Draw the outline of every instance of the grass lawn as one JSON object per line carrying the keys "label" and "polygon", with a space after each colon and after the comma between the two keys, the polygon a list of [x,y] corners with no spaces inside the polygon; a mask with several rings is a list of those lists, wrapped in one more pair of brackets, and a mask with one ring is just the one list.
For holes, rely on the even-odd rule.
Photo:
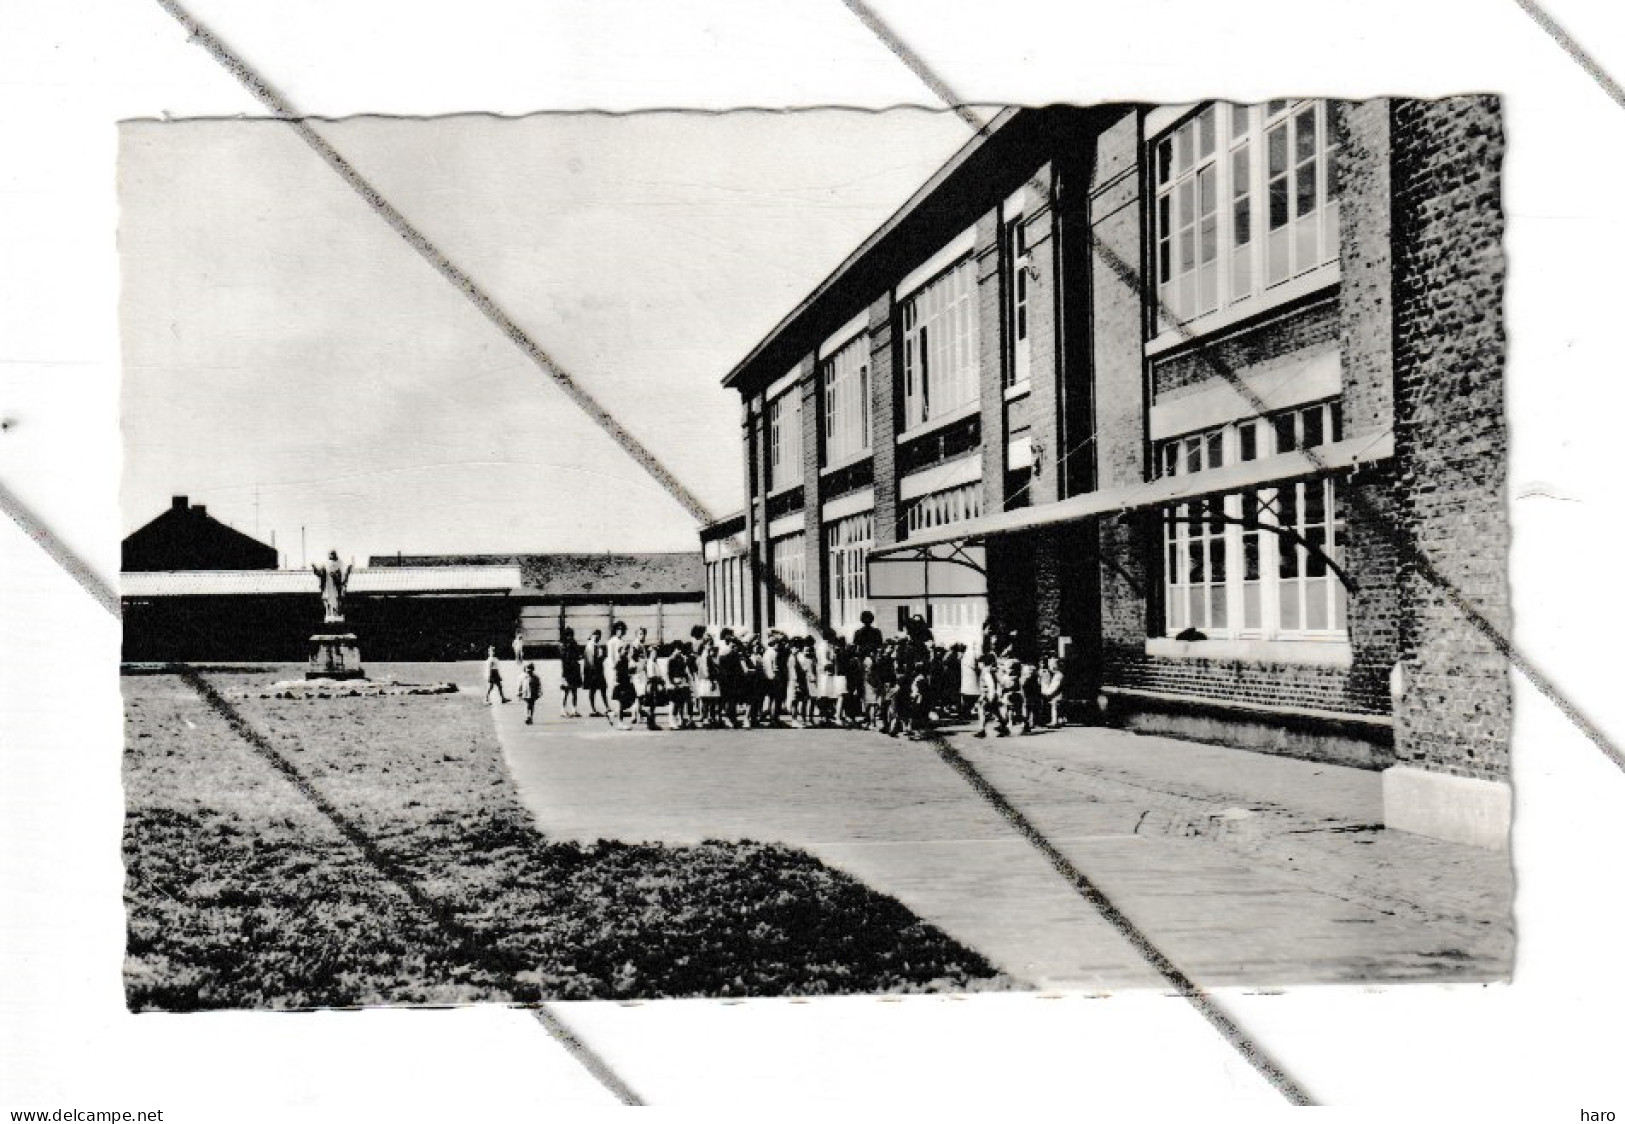
{"label": "grass lawn", "polygon": [[[126,710],[127,999],[133,1011],[683,996],[806,995],[1012,986],[990,964],[890,899],[797,849],[734,840],[689,847],[549,842],[534,829],[505,768],[488,711],[468,694],[319,700],[236,698],[239,689],[288,675],[286,668],[207,677],[267,745],[260,753],[179,674],[127,676],[121,680]],[[279,755],[304,782],[278,770],[268,755]]]}

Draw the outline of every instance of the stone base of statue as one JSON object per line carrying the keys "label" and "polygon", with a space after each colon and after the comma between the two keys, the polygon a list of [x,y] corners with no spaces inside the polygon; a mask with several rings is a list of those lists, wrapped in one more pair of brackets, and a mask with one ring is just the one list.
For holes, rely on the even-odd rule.
{"label": "stone base of statue", "polygon": [[318,633],[311,638],[312,649],[305,676],[307,680],[323,679],[336,680],[366,679],[366,675],[361,665],[356,636],[352,633]]}

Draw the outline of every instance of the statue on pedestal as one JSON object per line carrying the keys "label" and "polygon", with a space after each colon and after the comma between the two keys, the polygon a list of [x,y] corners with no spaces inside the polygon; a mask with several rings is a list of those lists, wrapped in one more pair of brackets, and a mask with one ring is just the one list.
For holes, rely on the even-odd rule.
{"label": "statue on pedestal", "polygon": [[312,649],[306,673],[306,679],[365,679],[365,673],[361,665],[356,636],[345,627],[344,603],[354,566],[341,566],[336,550],[330,551],[325,565],[312,565],[320,585],[326,629],[311,638]]}

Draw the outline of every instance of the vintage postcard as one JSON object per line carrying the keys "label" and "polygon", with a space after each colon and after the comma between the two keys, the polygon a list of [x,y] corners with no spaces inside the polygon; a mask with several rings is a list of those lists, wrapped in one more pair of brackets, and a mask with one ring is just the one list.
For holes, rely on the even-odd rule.
{"label": "vintage postcard", "polygon": [[985,991],[1082,991],[1507,980],[1512,975],[1511,736],[1501,103],[1492,96],[895,110],[126,121],[120,128],[123,409],[126,1001],[133,1011]]}

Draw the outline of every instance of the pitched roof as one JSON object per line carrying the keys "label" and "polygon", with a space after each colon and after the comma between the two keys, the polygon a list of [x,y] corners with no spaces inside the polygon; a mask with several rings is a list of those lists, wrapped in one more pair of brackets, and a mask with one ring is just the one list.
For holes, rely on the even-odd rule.
{"label": "pitched roof", "polygon": [[175,496],[170,507],[124,538],[122,544],[122,566],[128,570],[158,570],[177,565],[200,568],[267,569],[276,567],[277,550],[209,515],[204,505],[189,505],[185,496]]}
{"label": "pitched roof", "polygon": [[783,374],[808,334],[820,335],[833,330],[867,306],[880,292],[868,289],[877,283],[863,267],[878,257],[888,258],[888,267],[900,275],[908,267],[896,265],[891,259],[907,256],[913,249],[903,249],[915,228],[936,223],[928,202],[943,193],[945,186],[971,168],[998,132],[1005,130],[1021,111],[1011,106],[1000,110],[918,188],[902,206],[860,244],[723,377],[723,386],[730,387]]}

